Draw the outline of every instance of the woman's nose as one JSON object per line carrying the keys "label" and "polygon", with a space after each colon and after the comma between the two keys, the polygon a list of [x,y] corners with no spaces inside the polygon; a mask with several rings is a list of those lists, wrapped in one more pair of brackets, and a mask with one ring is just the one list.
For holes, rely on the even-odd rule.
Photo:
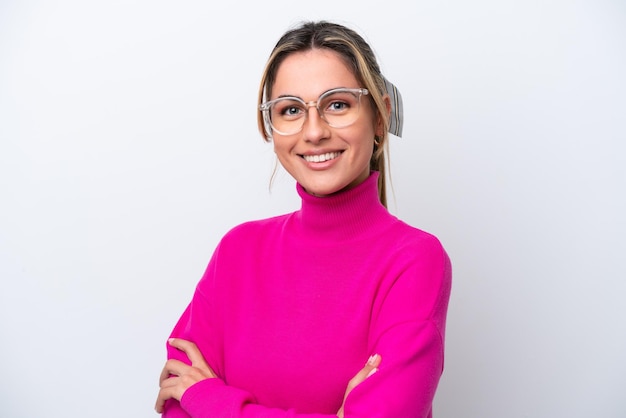
{"label": "woman's nose", "polygon": [[328,125],[321,116],[316,106],[309,106],[307,116],[303,126],[303,132],[305,141],[312,142],[318,142],[323,139],[329,137],[329,127]]}

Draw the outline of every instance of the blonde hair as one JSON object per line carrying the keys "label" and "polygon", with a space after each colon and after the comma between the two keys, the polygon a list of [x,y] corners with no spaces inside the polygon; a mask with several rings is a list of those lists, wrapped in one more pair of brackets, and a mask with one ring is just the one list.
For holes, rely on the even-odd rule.
{"label": "blonde hair", "polygon": [[[258,105],[270,99],[272,89],[278,69],[286,57],[293,53],[319,48],[332,50],[340,55],[357,80],[371,93],[366,96],[371,102],[375,111],[375,115],[382,125],[382,136],[375,138],[374,150],[370,162],[370,169],[379,172],[378,185],[379,199],[383,205],[387,205],[386,187],[388,142],[389,116],[387,104],[384,99],[386,92],[385,82],[373,51],[366,41],[356,32],[342,25],[325,21],[305,22],[297,27],[286,32],[279,40],[273,50],[266,64],[261,80],[258,95]],[[258,110],[257,121],[259,131],[266,141],[271,141],[271,128],[266,127],[262,112]]]}

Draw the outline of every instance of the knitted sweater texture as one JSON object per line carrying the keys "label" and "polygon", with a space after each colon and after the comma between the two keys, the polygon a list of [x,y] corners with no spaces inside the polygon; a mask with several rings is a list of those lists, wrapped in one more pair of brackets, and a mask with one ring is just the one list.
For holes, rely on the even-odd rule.
{"label": "knitted sweater texture", "polygon": [[[302,209],[289,214],[239,225],[225,235],[216,249],[190,303],[170,335],[195,342],[218,377],[196,383],[185,392],[180,402],[171,400],[166,403],[165,417],[296,418],[334,417],[342,404],[348,381],[363,367],[370,355],[377,353],[383,358],[378,371],[352,390],[345,402],[345,418],[394,418],[431,417],[433,399],[443,368],[445,324],[451,284],[451,271],[449,259],[438,239],[397,219],[377,199],[377,173],[373,172],[367,180],[353,189],[326,197],[308,195],[298,184],[297,189],[302,199]],[[185,354],[168,345],[168,357],[190,363]]]}

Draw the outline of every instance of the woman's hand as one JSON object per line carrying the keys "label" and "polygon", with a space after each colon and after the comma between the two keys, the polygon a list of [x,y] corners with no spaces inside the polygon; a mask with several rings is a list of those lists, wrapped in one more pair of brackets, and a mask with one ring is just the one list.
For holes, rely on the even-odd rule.
{"label": "woman's hand", "polygon": [[202,380],[217,377],[204,358],[202,354],[194,343],[186,340],[172,338],[167,342],[172,346],[184,352],[191,362],[191,366],[177,360],[171,359],[167,361],[160,376],[160,389],[156,403],[155,408],[158,413],[162,413],[164,406],[166,400],[173,398],[180,401],[185,391],[194,384]]}
{"label": "woman's hand", "polygon": [[348,395],[356,386],[364,381],[369,377],[378,371],[378,368],[382,360],[380,355],[374,353],[368,360],[366,364],[348,383],[348,384],[341,407],[337,413],[338,418],[344,418],[344,409],[345,401]]}

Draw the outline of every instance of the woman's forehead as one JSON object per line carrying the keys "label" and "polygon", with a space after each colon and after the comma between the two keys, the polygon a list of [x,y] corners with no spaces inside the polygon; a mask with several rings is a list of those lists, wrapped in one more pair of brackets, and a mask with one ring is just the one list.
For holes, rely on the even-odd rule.
{"label": "woman's forehead", "polygon": [[279,66],[276,75],[272,89],[272,98],[284,95],[293,95],[299,97],[315,98],[326,91],[335,88],[341,87],[356,88],[361,87],[351,69],[340,54],[328,49],[312,49],[305,51],[295,52],[286,57]]}

